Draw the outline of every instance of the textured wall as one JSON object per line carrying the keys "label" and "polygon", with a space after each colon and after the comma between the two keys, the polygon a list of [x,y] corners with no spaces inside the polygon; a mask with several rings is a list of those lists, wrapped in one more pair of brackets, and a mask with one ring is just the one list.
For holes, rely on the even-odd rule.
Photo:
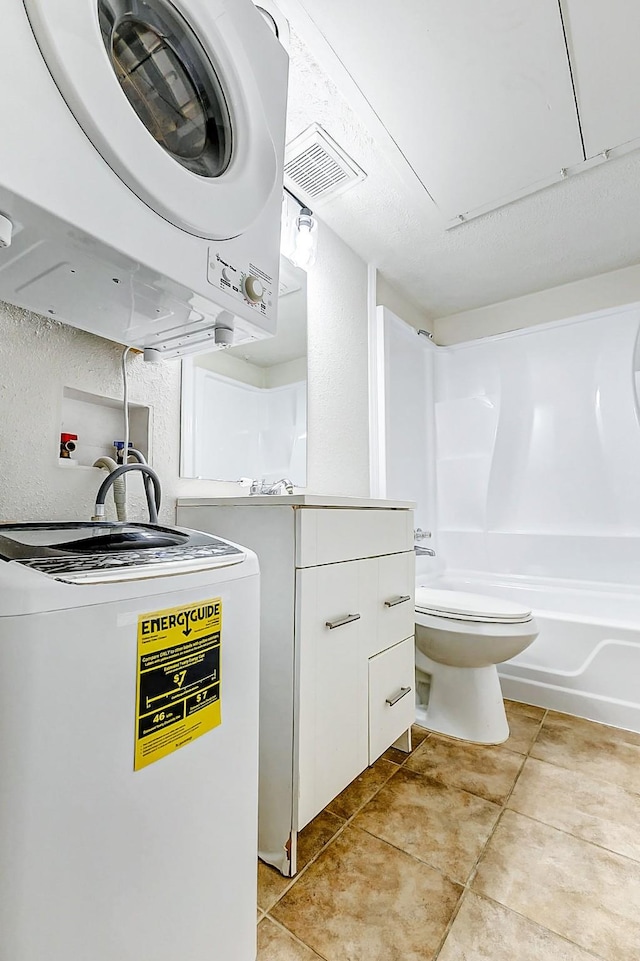
{"label": "textured wall", "polygon": [[327,227],[320,224],[317,262],[308,275],[308,487],[320,493],[365,496],[369,495],[369,428],[367,276],[367,265]]}
{"label": "textured wall", "polygon": [[[2,399],[3,428],[0,446],[0,520],[90,519],[96,491],[105,473],[93,468],[62,468],[57,464],[63,387],[67,386],[114,398],[122,397],[121,348],[102,339],[6,305],[0,305],[0,395]],[[139,354],[129,360],[131,401],[151,406],[153,413],[152,460],[162,479],[164,492],[162,520],[173,523],[175,497],[180,486],[187,489],[190,482],[179,481],[180,364],[174,362],[156,366],[144,363]],[[134,476],[129,482],[130,518],[141,519],[145,516],[144,500],[140,495],[140,479]]]}
{"label": "textured wall", "polygon": [[[0,444],[0,520],[90,519],[96,491],[105,473],[96,469],[60,468],[58,454],[63,387],[70,387],[117,399],[123,395],[120,367],[121,348],[108,341],[0,303],[0,394],[3,423]],[[369,494],[366,265],[328,229],[321,227],[318,262],[309,276],[309,489],[324,493]],[[162,521],[174,522],[176,496],[237,495],[241,489],[233,485],[179,478],[180,400],[180,363],[148,365],[137,355],[129,359],[130,401],[150,406],[153,412],[152,463],[161,476],[164,491]],[[131,519],[145,518],[144,499],[139,496],[140,480],[134,476],[129,483]]]}

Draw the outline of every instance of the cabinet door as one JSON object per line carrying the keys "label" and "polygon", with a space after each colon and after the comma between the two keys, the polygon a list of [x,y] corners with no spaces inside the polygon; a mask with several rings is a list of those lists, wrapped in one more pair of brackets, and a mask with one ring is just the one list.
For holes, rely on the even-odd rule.
{"label": "cabinet door", "polygon": [[[366,660],[362,656],[362,635],[371,619],[371,612],[362,609],[361,585],[370,581],[376,570],[375,561],[363,560],[296,571],[296,633],[299,681],[297,714],[298,718],[296,752],[299,770],[297,827],[302,828],[368,765],[367,686]],[[365,568],[368,564],[372,573],[367,579]]]}
{"label": "cabinet door", "polygon": [[412,725],[415,717],[415,697],[414,693],[415,675],[414,641],[412,636],[369,660],[369,763],[373,764],[382,753],[405,731]]}
{"label": "cabinet door", "polygon": [[375,600],[377,632],[375,636],[370,636],[370,642],[365,655],[369,657],[383,651],[414,633],[415,611],[415,553],[411,551],[402,553],[382,556],[377,559],[378,569],[377,591]]}

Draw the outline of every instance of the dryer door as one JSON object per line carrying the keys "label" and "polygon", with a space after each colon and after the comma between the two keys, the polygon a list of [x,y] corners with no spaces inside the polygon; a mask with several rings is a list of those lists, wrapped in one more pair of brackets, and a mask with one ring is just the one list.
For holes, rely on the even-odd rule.
{"label": "dryer door", "polygon": [[202,238],[222,240],[241,235],[257,218],[282,177],[279,160],[283,146],[274,142],[274,130],[281,128],[282,118],[270,117],[254,75],[252,58],[267,58],[272,65],[273,83],[286,86],[286,55],[250,0],[81,0],[24,0],[31,25],[52,77],[80,125],[104,159],[137,196],[173,225]]}

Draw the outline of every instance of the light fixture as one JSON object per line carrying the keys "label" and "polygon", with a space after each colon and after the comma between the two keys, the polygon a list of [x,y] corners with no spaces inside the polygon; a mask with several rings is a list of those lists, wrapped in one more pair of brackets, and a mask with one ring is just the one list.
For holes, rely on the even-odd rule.
{"label": "light fixture", "polygon": [[294,218],[289,212],[289,206],[286,196],[284,200],[283,217],[282,251],[295,266],[308,270],[315,263],[317,251],[318,224],[311,209],[285,187],[285,193],[291,197],[300,208],[298,215]]}
{"label": "light fixture", "polygon": [[291,259],[295,265],[305,270],[311,267],[315,263],[317,251],[317,238],[318,226],[310,208],[302,207],[296,222],[295,244]]}

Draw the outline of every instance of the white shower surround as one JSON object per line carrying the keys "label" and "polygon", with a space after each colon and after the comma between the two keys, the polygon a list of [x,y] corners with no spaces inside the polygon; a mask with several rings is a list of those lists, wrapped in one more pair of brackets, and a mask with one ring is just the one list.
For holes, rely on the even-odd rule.
{"label": "white shower surround", "polygon": [[[415,497],[416,477],[423,486],[420,515],[437,488],[437,507],[425,523],[433,530],[437,559],[419,558],[419,583],[436,578],[441,585],[500,596],[531,605],[540,628],[540,637],[524,654],[502,666],[503,687],[507,696],[640,731],[640,500],[640,420],[636,387],[639,352],[640,305],[632,305],[445,348],[434,347],[385,311],[386,409],[387,452],[403,448],[400,470],[387,458],[386,495]],[[434,442],[423,432],[420,446],[410,426],[416,415],[398,402],[409,390],[415,405],[418,395],[435,420]]]}

